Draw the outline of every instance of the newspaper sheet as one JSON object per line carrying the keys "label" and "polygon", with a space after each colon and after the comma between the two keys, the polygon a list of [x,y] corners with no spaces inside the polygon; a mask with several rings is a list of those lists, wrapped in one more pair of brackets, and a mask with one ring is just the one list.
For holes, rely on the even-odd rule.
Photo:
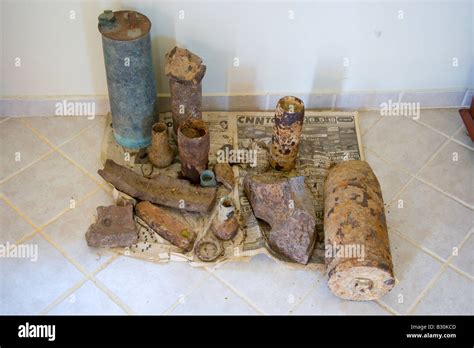
{"label": "newspaper sheet", "polygon": [[[360,138],[357,112],[306,111],[301,138],[299,153],[294,174],[303,176],[313,196],[317,219],[317,240],[312,258],[306,266],[300,265],[272,251],[267,242],[266,235],[268,228],[264,222],[257,220],[243,191],[242,182],[247,173],[261,173],[270,170],[268,159],[273,125],[274,112],[203,112],[203,119],[209,125],[211,145],[209,163],[210,168],[223,156],[233,164],[233,171],[238,183],[232,192],[220,185],[217,192],[217,202],[220,197],[231,195],[235,200],[240,226],[239,232],[232,241],[221,241],[224,252],[215,262],[202,262],[192,251],[185,253],[162,238],[137,217],[135,217],[139,232],[139,242],[129,248],[117,248],[116,250],[126,255],[156,262],[185,261],[194,266],[211,266],[224,261],[245,261],[258,254],[265,254],[286,265],[299,268],[324,269],[323,194],[324,181],[331,164],[345,160],[364,159]],[[151,177],[159,172],[176,178],[180,170],[179,160],[164,169],[155,168],[149,163],[144,150],[138,151],[126,150],[114,141],[109,114],[102,149],[102,162],[109,158],[132,169],[143,176]],[[198,240],[210,233],[209,227],[217,212],[217,207],[208,215],[183,212],[175,209],[163,207],[169,214],[196,231]],[[160,114],[160,120],[168,123],[170,131],[170,142],[176,149],[176,143],[173,135],[171,113]],[[134,199],[114,189],[115,201],[128,200],[134,203]]]}

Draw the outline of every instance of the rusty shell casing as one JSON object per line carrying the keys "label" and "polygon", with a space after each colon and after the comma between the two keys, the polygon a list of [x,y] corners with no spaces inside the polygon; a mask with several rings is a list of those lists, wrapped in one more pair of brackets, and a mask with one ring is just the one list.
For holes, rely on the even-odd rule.
{"label": "rusty shell casing", "polygon": [[152,134],[152,145],[148,149],[148,157],[153,166],[160,168],[164,168],[170,165],[173,161],[174,157],[174,153],[172,148],[170,147],[169,142],[168,128],[165,122],[158,122],[153,125],[151,132]]}
{"label": "rusty shell casing", "polygon": [[343,161],[335,166],[330,170],[324,186],[325,205],[324,220],[325,246],[326,250],[325,257],[328,276],[328,284],[331,291],[337,296],[344,299],[361,301],[378,299],[392,289],[395,283],[382,195],[380,185],[375,175],[366,161]]}
{"label": "rusty shell casing", "polygon": [[195,184],[200,184],[200,173],[208,168],[208,159],[210,147],[210,139],[209,130],[207,124],[200,119],[195,118],[191,118],[184,121],[179,127],[177,137],[179,155],[181,162],[181,171],[184,177],[188,179]]}
{"label": "rusty shell casing", "polygon": [[184,83],[171,78],[169,81],[170,91],[171,107],[174,131],[177,132],[180,124],[190,118],[194,118],[201,119],[202,117],[201,105],[202,95],[202,81],[195,83]]}
{"label": "rusty shell casing", "polygon": [[301,99],[291,96],[287,96],[280,99],[278,102],[274,119],[275,124],[273,128],[272,143],[270,154],[270,164],[274,169],[286,172],[290,171],[294,168],[298,152],[302,128],[304,116],[304,104]]}

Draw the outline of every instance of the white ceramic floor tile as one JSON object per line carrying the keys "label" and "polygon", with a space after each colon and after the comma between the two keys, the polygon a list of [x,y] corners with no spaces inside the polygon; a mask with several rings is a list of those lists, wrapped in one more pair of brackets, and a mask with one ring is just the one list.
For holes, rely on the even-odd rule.
{"label": "white ceramic floor tile", "polygon": [[0,237],[0,245],[8,241],[10,243],[14,243],[26,235],[31,234],[35,229],[29,224],[14,210],[2,199],[0,199],[0,226],[1,230]]}
{"label": "white ceramic floor tile", "polygon": [[370,165],[377,177],[381,186],[383,198],[385,203],[389,203],[400,190],[408,181],[410,178],[410,176],[404,173],[399,170],[393,165],[386,162],[381,159],[375,154],[370,150],[365,151],[366,160]]}
{"label": "white ceramic floor tile", "polygon": [[182,262],[173,262],[166,264],[159,264],[140,260],[129,257],[121,257],[95,276],[100,281],[113,292],[137,314],[162,314],[182,296],[189,292],[192,289],[201,281],[210,276],[208,272],[204,270],[192,267]]}
{"label": "white ceramic floor tile", "polygon": [[419,176],[436,186],[460,199],[474,208],[474,152],[454,142],[450,142],[447,146],[445,146],[427,166],[420,172]]}
{"label": "white ceramic floor tile", "polygon": [[104,182],[104,180],[97,174],[97,170],[103,167],[100,160],[101,149],[105,126],[105,117],[96,117],[97,119],[94,125],[79,136],[73,139],[62,146],[61,149],[65,154],[75,161],[90,173],[96,177],[99,181]]}
{"label": "white ceramic floor tile", "polygon": [[68,116],[53,116],[49,117],[34,117],[22,118],[24,120],[48,139],[53,145],[57,146],[73,137],[85,128],[90,126],[95,120],[90,120],[86,117]]}
{"label": "white ceramic floor tile", "polygon": [[69,289],[84,276],[52,246],[40,236],[36,235],[25,243],[30,248],[37,247],[37,261],[27,258],[5,258],[0,261],[0,295],[1,293],[0,310],[0,314],[38,314],[58,297]]}
{"label": "white ceramic floor tile", "polygon": [[214,277],[210,277],[205,280],[203,285],[192,291],[192,293],[182,299],[177,307],[173,310],[171,314],[188,315],[239,315],[258,314],[258,312],[253,309],[242,299],[220,281]]}
{"label": "white ceramic floor tile", "polygon": [[17,119],[10,118],[6,121],[1,123],[0,128],[0,146],[1,150],[0,159],[0,180],[4,179],[10,175],[20,170],[41,156],[52,150],[48,145],[41,140],[29,129]]}
{"label": "white ceramic floor tile", "polygon": [[451,264],[470,275],[474,277],[474,236],[471,234],[469,238],[458,252],[457,256],[455,255],[451,261]]}
{"label": "white ceramic floor tile", "polygon": [[78,200],[98,187],[95,183],[76,167],[56,152],[29,167],[0,186],[2,193],[9,199],[31,219],[35,225],[43,225],[49,220],[69,207],[71,199]]}
{"label": "white ceramic floor tile", "polygon": [[415,308],[414,314],[423,315],[431,315],[435,314],[442,315],[474,315],[474,282],[452,270],[448,267],[433,286]]}
{"label": "white ceramic floor tile", "polygon": [[363,111],[359,112],[359,123],[361,134],[365,134],[368,129],[376,122],[381,119],[380,111],[379,110],[375,110],[373,111]]}
{"label": "white ceramic floor tile", "polygon": [[405,117],[395,116],[384,116],[383,119],[373,126],[364,136],[364,145],[373,150],[384,158],[396,164],[410,173],[416,173],[428,160],[432,155],[446,139],[445,137],[436,133],[424,126],[417,123],[412,120]]}
{"label": "white ceramic floor tile", "polygon": [[442,264],[438,261],[398,235],[394,233],[389,233],[391,254],[394,267],[394,272],[397,282],[393,290],[380,299],[382,302],[388,305],[399,313],[407,313],[410,308],[415,302],[420,293],[422,292],[440,269]]}
{"label": "white ceramic floor tile", "polygon": [[465,127],[463,126],[457,131],[453,137],[455,139],[461,143],[467,146],[471,149],[474,150],[474,143],[469,136]]}
{"label": "white ceramic floor tile", "polygon": [[126,313],[103,292],[90,281],[88,281],[52,309],[48,314],[53,315],[109,315],[124,314]]}
{"label": "white ceramic floor tile", "polygon": [[99,191],[74,208],[67,212],[45,228],[44,232],[51,236],[53,240],[59,244],[69,255],[85,268],[88,272],[92,272],[111,257],[114,254],[106,248],[94,248],[88,246],[85,238],[85,234],[91,223],[95,222],[96,210],[97,206],[102,206],[115,205],[111,196],[102,190]]}
{"label": "white ceramic floor tile", "polygon": [[403,200],[403,208],[398,208],[398,200],[388,207],[387,219],[389,227],[392,227],[446,260],[452,253],[453,247],[457,247],[467,234],[473,224],[473,214],[472,210],[462,205],[418,180],[413,180],[402,193],[398,198]]}
{"label": "white ceramic floor tile", "polygon": [[459,128],[462,123],[462,121],[459,114],[458,109],[421,109],[420,112],[420,117],[419,121],[430,126],[448,136],[451,136]]}
{"label": "white ceramic floor tile", "polygon": [[371,301],[365,301],[361,302],[357,301],[351,301],[343,300],[332,294],[327,285],[327,281],[325,277],[321,275],[318,278],[315,289],[310,292],[303,302],[298,305],[291,313],[297,315],[385,315],[390,314],[375,302]]}
{"label": "white ceramic floor tile", "polygon": [[265,255],[260,255],[253,258],[248,262],[237,262],[227,263],[215,271],[215,274],[223,279],[231,285],[240,294],[244,296],[259,309],[266,314],[286,314],[292,309],[315,284],[317,275],[315,271],[309,271],[290,269],[289,268],[277,263]]}

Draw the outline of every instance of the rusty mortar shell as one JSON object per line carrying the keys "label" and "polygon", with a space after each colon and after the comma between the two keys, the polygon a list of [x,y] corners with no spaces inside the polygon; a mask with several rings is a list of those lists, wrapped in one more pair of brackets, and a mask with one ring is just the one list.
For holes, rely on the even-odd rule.
{"label": "rusty mortar shell", "polygon": [[170,165],[173,161],[174,157],[174,153],[172,149],[169,144],[169,137],[167,124],[163,122],[156,122],[152,127],[151,134],[152,132],[152,145],[148,149],[148,157],[153,166],[160,168],[164,168]]}
{"label": "rusty mortar shell", "polygon": [[195,184],[200,184],[200,173],[207,169],[210,146],[210,139],[209,130],[207,124],[200,119],[195,118],[191,118],[184,121],[180,126],[178,130],[177,139],[179,155],[181,162],[181,171],[183,176]]}
{"label": "rusty mortar shell", "polygon": [[182,122],[190,118],[196,118],[201,119],[202,117],[201,105],[202,95],[202,81],[195,83],[183,83],[171,78],[169,81],[170,91],[171,107],[174,131],[176,132]]}
{"label": "rusty mortar shell", "polygon": [[286,96],[278,100],[274,121],[272,140],[272,144],[270,152],[270,164],[274,169],[286,172],[290,171],[294,168],[298,152],[302,128],[304,116],[304,104],[301,99],[291,96]]}
{"label": "rusty mortar shell", "polygon": [[237,219],[235,215],[235,205],[233,199],[228,196],[222,198],[219,202],[218,213],[211,226],[211,230],[215,236],[222,240],[229,240],[235,237],[238,231],[239,225]]}

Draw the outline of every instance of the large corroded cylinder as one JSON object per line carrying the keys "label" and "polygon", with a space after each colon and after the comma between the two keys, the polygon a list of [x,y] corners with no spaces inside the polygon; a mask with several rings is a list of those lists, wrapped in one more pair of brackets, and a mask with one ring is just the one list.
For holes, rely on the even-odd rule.
{"label": "large corroded cylinder", "polygon": [[107,10],[99,16],[99,30],[102,35],[103,48],[114,136],[118,144],[128,148],[140,148],[149,146],[151,142],[151,135],[150,130],[152,126],[158,119],[156,108],[156,90],[152,60],[150,32],[151,23],[146,16],[134,11],[118,11],[114,12]]}
{"label": "large corroded cylinder", "polygon": [[202,120],[195,118],[191,118],[184,121],[180,126],[178,130],[177,139],[179,153],[179,157],[181,162],[181,171],[183,176],[195,184],[200,184],[200,173],[207,169],[210,146],[210,136],[207,124]]}
{"label": "large corroded cylinder", "polygon": [[325,203],[324,228],[326,253],[325,257],[328,276],[328,284],[331,291],[340,298],[351,300],[373,300],[379,298],[391,290],[395,283],[382,195],[379,183],[368,163],[361,161],[345,161],[336,165],[330,170],[324,186]]}
{"label": "large corroded cylinder", "polygon": [[305,110],[303,101],[298,98],[291,96],[287,96],[280,99],[278,102],[274,119],[275,124],[273,128],[272,143],[270,154],[270,164],[274,169],[284,171],[290,171],[294,168],[299,146]]}

